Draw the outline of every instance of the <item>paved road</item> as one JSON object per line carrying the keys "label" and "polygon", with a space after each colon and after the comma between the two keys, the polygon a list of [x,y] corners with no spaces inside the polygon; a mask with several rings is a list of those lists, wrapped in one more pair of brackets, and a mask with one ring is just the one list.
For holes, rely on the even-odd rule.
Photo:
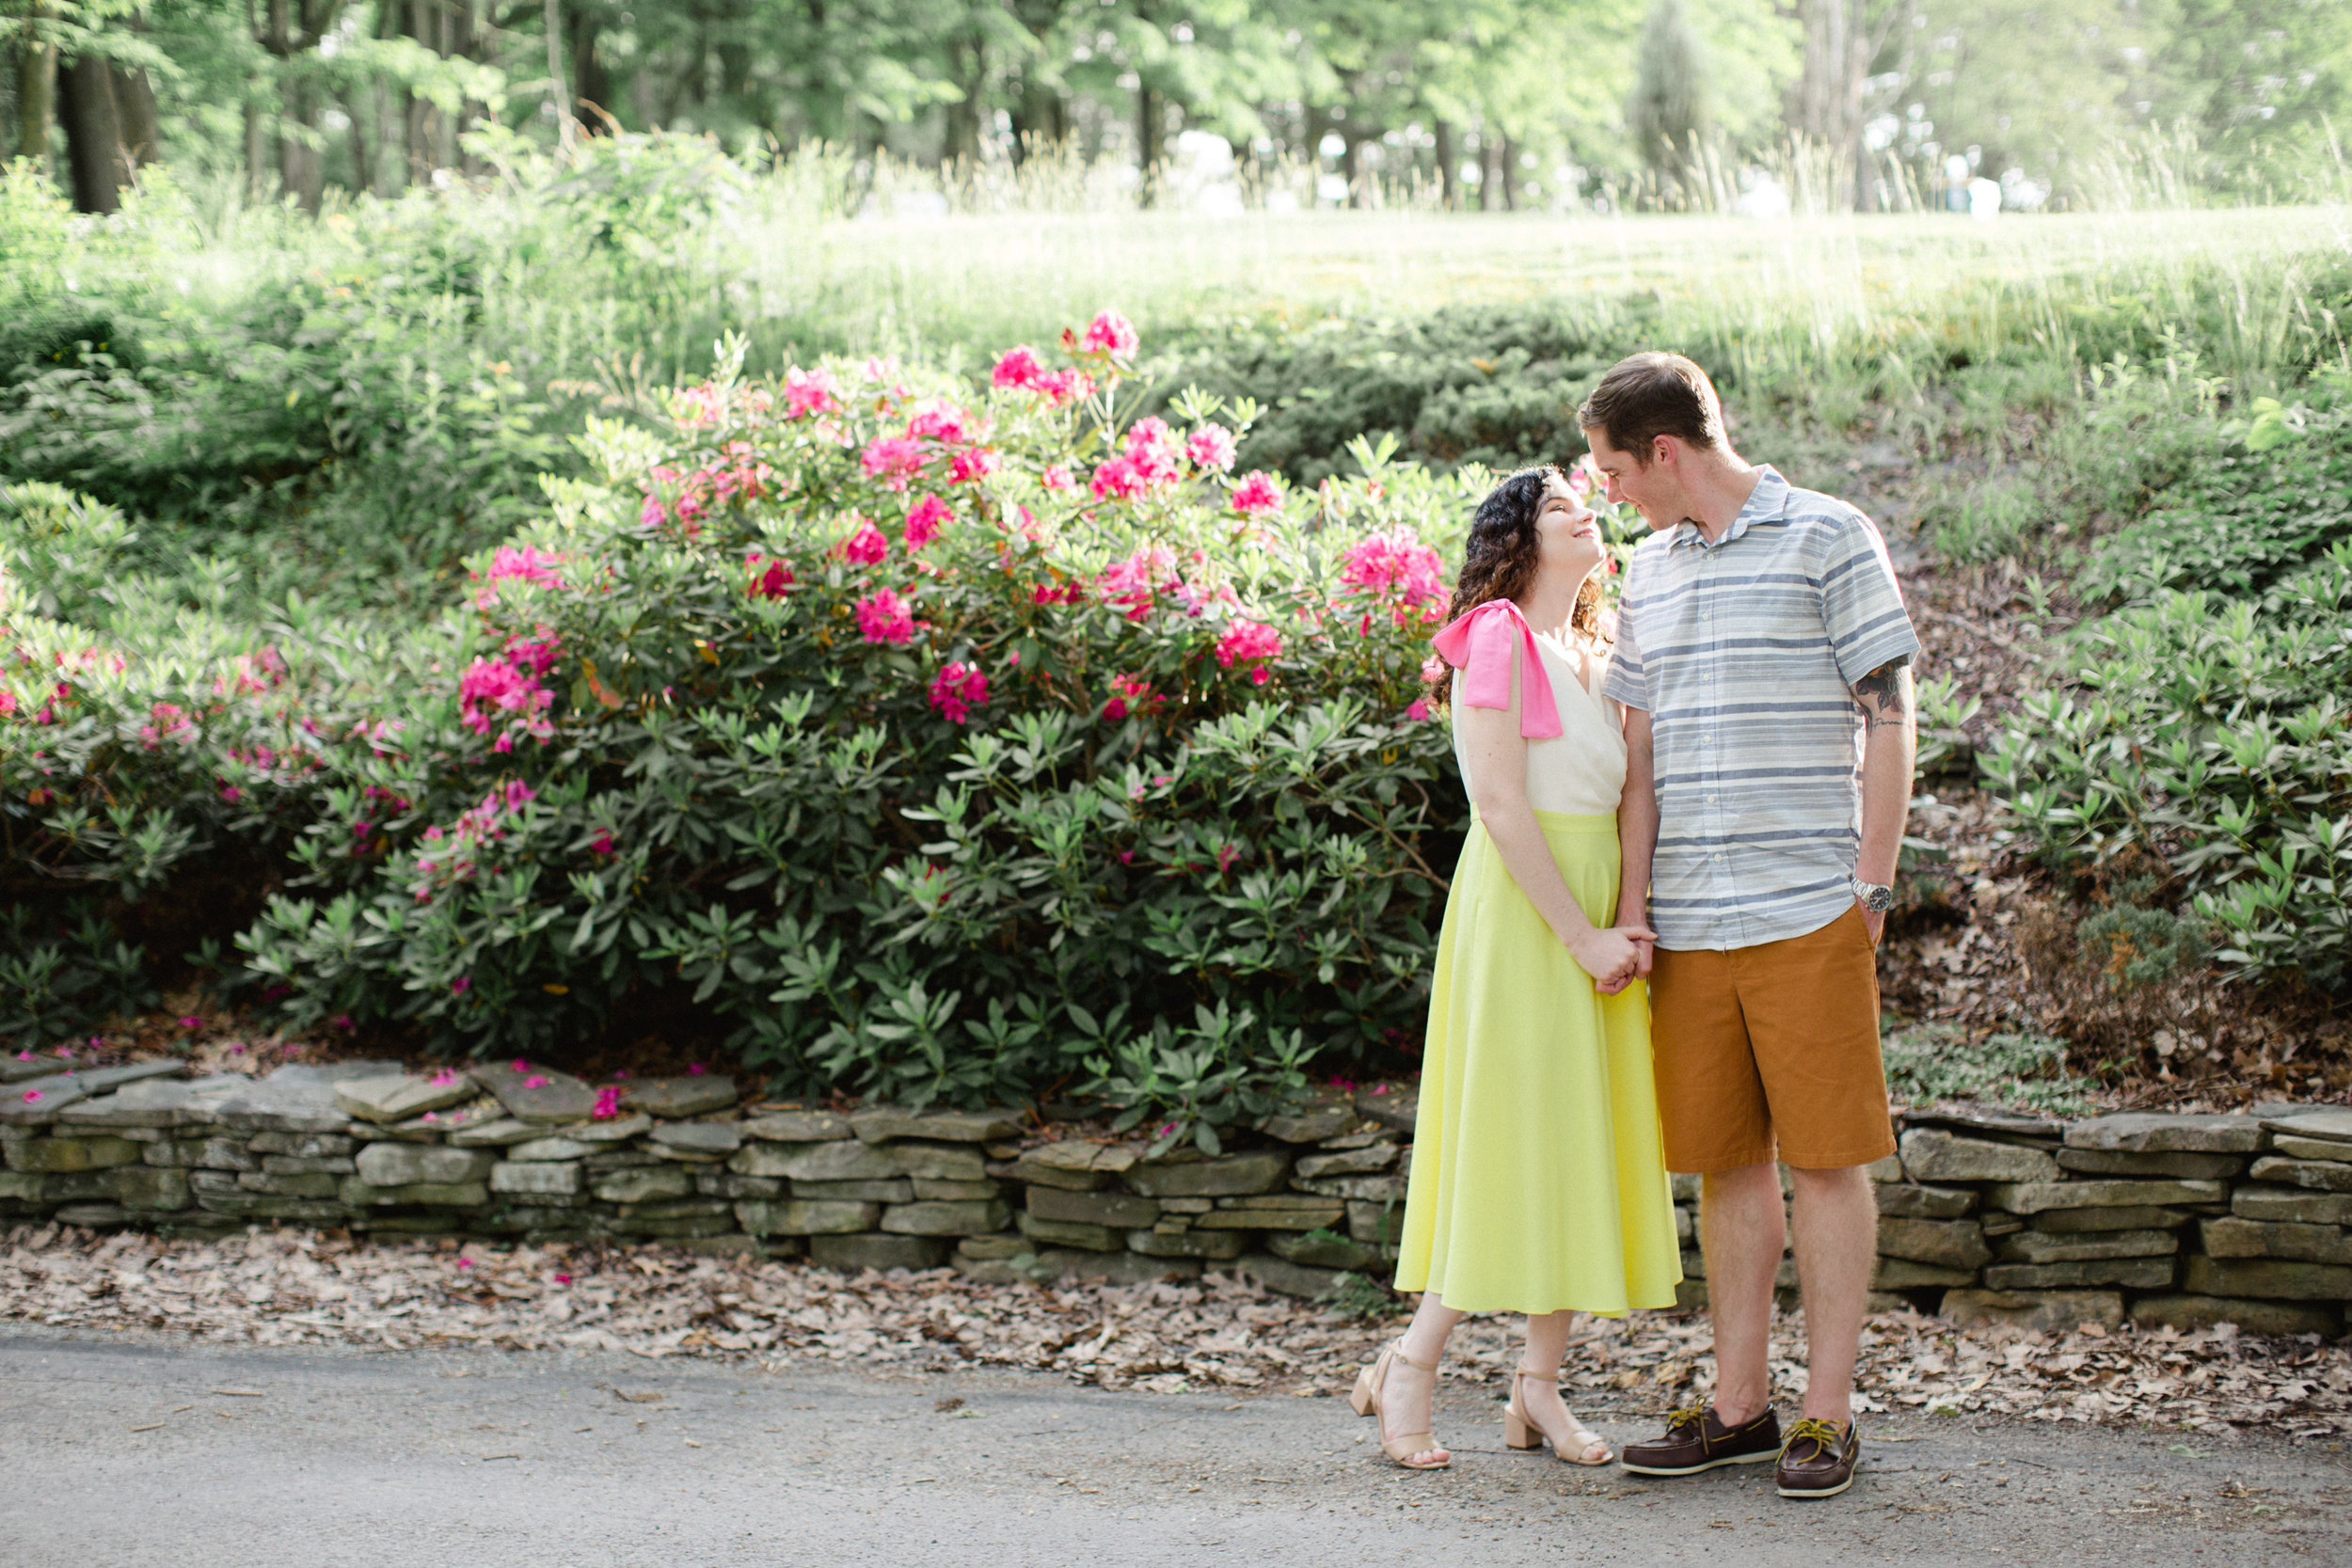
{"label": "paved road", "polygon": [[[0,1562],[14,1568],[279,1568],[428,1564],[435,1568],[696,1568],[772,1563],[1133,1564],[1279,1561],[1291,1568],[1430,1560],[1752,1565],[1995,1563],[2352,1564],[2352,1453],[2342,1446],[1881,1417],[1866,1476],[1844,1499],[1803,1505],[1777,1498],[1755,1468],[1658,1483],[1502,1450],[1495,1405],[1471,1388],[1449,1389],[1440,1426],[1458,1454],[1451,1473],[1408,1476],[1378,1465],[1359,1423],[1332,1398],[1112,1395],[1030,1374],[910,1377],[736,1368],[615,1354],[384,1354],[200,1348],[163,1338],[80,1338],[18,1326],[0,1334]],[[1617,1439],[1645,1427],[1602,1416],[1593,1424]]]}

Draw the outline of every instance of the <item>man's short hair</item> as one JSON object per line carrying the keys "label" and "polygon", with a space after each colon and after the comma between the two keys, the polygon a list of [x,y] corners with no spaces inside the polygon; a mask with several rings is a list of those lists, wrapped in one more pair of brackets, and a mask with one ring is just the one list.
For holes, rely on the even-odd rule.
{"label": "man's short hair", "polygon": [[1648,467],[1656,436],[1673,435],[1698,448],[1719,449],[1725,441],[1720,401],[1706,372],[1695,362],[1680,355],[1654,351],[1632,355],[1614,365],[1577,411],[1580,427],[1603,434],[1611,445],[1632,455],[1639,466]]}

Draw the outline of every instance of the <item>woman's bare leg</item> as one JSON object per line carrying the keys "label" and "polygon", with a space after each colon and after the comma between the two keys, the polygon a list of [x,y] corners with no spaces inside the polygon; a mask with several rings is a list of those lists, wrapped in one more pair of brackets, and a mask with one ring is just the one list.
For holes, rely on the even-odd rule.
{"label": "woman's bare leg", "polygon": [[[1384,1442],[1411,1433],[1431,1431],[1436,1374],[1392,1357],[1382,1392],[1381,1434]],[[1405,1354],[1434,1367],[1441,1358],[1450,1333],[1465,1315],[1445,1306],[1437,1291],[1423,1292],[1410,1323],[1398,1338]],[[1426,1465],[1449,1456],[1442,1447],[1413,1455],[1416,1461]]]}

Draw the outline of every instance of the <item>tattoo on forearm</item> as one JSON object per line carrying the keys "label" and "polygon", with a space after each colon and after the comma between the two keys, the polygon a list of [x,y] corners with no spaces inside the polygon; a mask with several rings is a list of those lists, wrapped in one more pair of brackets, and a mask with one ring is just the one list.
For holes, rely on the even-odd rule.
{"label": "tattoo on forearm", "polygon": [[1861,678],[1852,688],[1867,728],[1902,724],[1910,715],[1908,656],[1888,662]]}

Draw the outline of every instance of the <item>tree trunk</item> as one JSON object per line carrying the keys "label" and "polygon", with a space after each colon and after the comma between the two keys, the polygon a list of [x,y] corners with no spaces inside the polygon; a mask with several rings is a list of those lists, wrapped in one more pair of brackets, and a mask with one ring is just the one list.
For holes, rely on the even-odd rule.
{"label": "tree trunk", "polygon": [[1519,149],[1517,143],[1505,136],[1500,143],[1500,169],[1502,202],[1505,211],[1517,211],[1518,204]]}
{"label": "tree trunk", "polygon": [[[49,152],[50,129],[55,115],[58,74],[58,55],[54,42],[30,37],[19,53],[17,85],[19,132],[16,156],[45,162]],[[30,20],[37,23],[50,21],[52,9],[44,4],[32,8]]]}
{"label": "tree trunk", "polygon": [[1458,162],[1454,127],[1447,120],[1437,119],[1432,126],[1438,172],[1441,207],[1447,211],[1458,211],[1461,207]]}
{"label": "tree trunk", "polygon": [[981,160],[982,117],[985,109],[982,98],[985,80],[985,54],[978,40],[966,39],[951,43],[948,52],[950,65],[962,97],[945,105],[945,163],[976,166]]}
{"label": "tree trunk", "polygon": [[1161,96],[1147,85],[1136,88],[1136,105],[1138,164],[1141,180],[1140,197],[1144,205],[1156,205],[1157,194],[1156,186],[1164,151],[1164,104]]}
{"label": "tree trunk", "polygon": [[580,127],[587,135],[608,135],[615,128],[612,118],[611,81],[597,52],[599,24],[596,17],[575,10],[570,20],[572,66],[570,86],[577,101],[601,112],[582,117]]}
{"label": "tree trunk", "polygon": [[1377,140],[1377,134],[1365,132],[1359,127],[1351,127],[1342,132],[1346,140],[1345,172],[1348,182],[1348,206],[1358,209],[1373,208],[1379,204],[1376,192],[1372,185],[1373,177],[1365,154],[1365,147]]}
{"label": "tree trunk", "polygon": [[59,116],[69,137],[69,159],[75,210],[91,214],[113,214],[119,209],[119,190],[129,171],[108,60],[95,56],[81,56],[59,72]]}
{"label": "tree trunk", "polygon": [[549,79],[548,95],[556,115],[560,148],[568,155],[576,138],[576,128],[571,100],[566,87],[563,66],[563,32],[560,0],[544,0],[544,21]]}
{"label": "tree trunk", "polygon": [[160,153],[156,98],[144,67],[129,71],[112,70],[112,83],[125,152],[135,166],[155,162]]}
{"label": "tree trunk", "polygon": [[1865,12],[1865,0],[1802,0],[1799,9],[1805,35],[1803,71],[1791,90],[1790,119],[1798,133],[1848,158],[1853,171],[1855,205],[1867,205],[1870,166],[1863,139],[1865,83],[1881,40],[1873,35]]}
{"label": "tree trunk", "polygon": [[1501,167],[1501,140],[1489,128],[1482,129],[1480,151],[1480,210],[1492,213],[1501,207],[1504,195],[1502,187],[1506,182]]}

